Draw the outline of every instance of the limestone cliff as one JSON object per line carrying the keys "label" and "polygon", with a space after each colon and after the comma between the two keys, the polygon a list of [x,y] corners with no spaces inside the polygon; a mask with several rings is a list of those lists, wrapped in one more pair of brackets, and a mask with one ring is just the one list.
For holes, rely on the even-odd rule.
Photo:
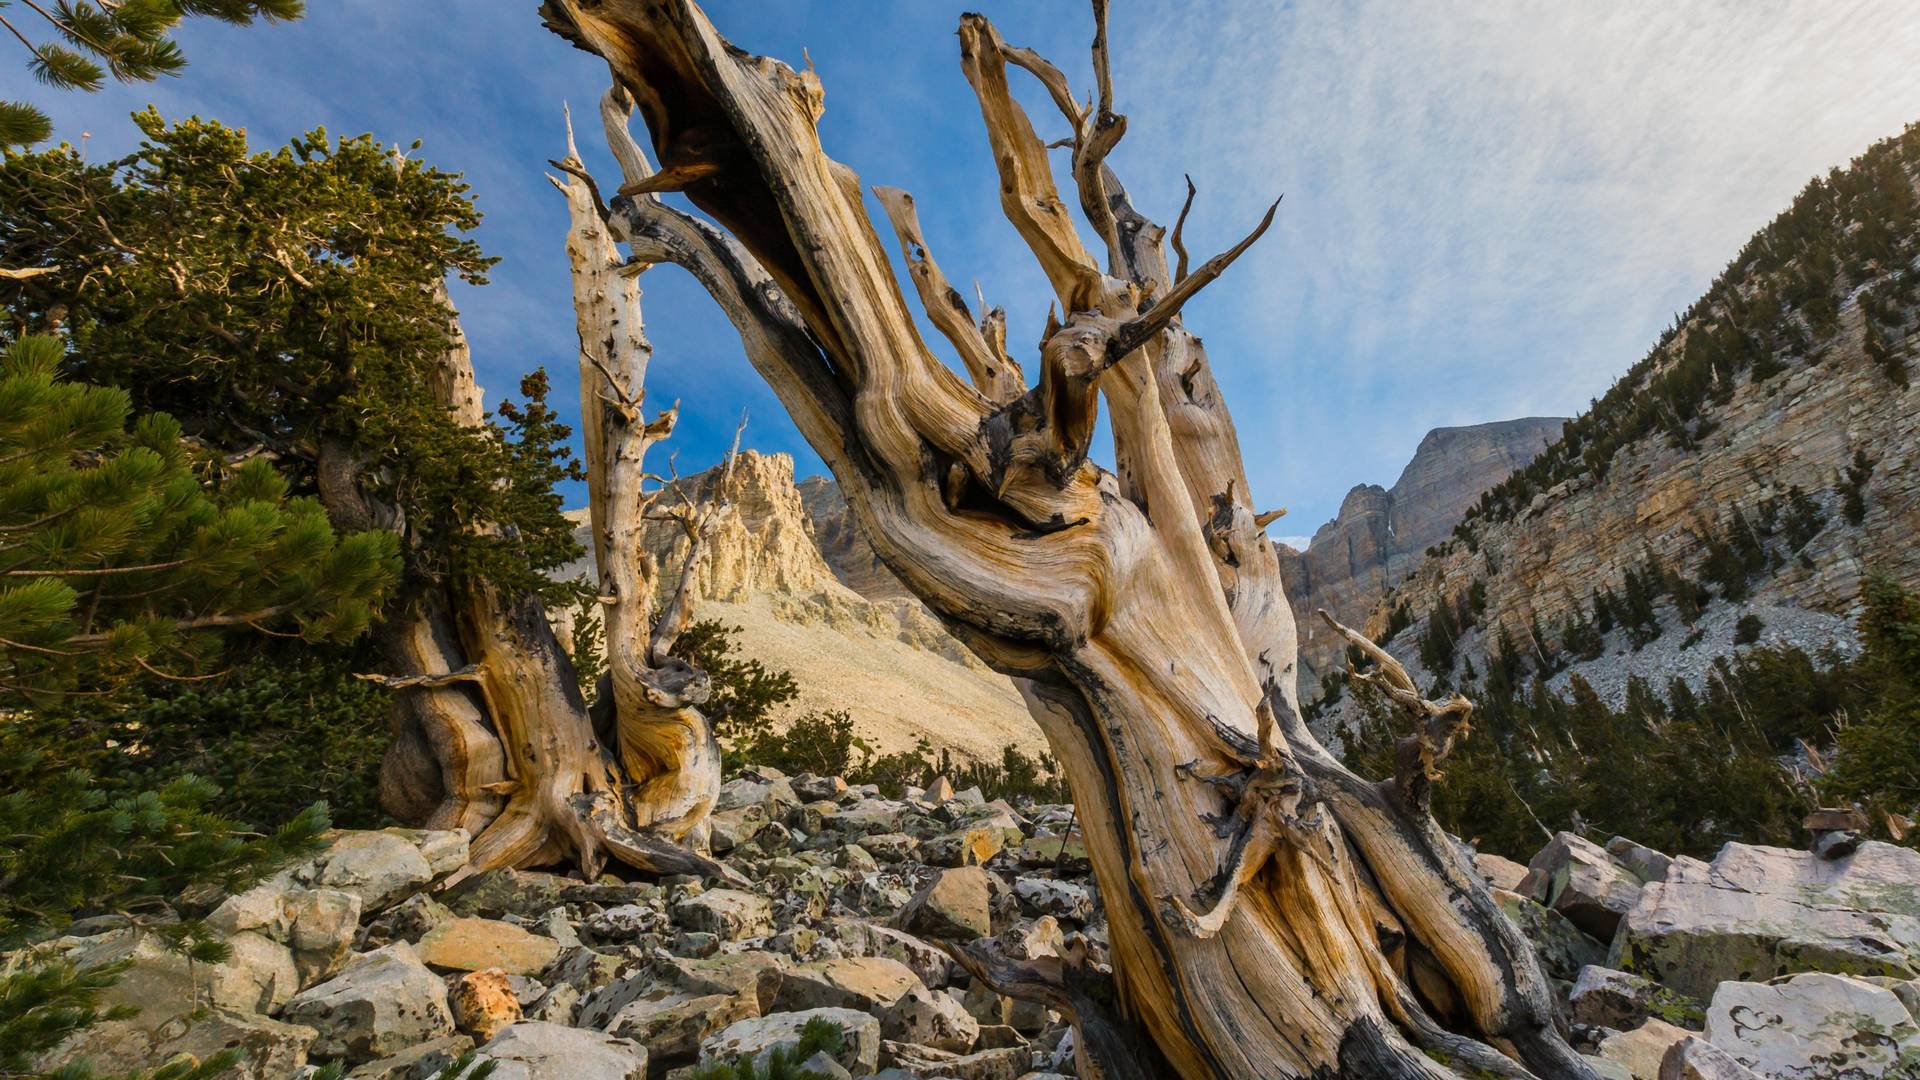
{"label": "limestone cliff", "polygon": [[[1472,507],[1458,532],[1373,611],[1368,630],[1378,638],[1411,614],[1416,620],[1391,642],[1395,653],[1413,653],[1430,615],[1445,601],[1461,614],[1460,656],[1481,670],[1500,633],[1551,669],[1578,658],[1632,669],[1648,636],[1660,637],[1661,623],[1691,643],[1730,611],[1818,615],[1842,638],[1867,572],[1887,573],[1910,588],[1920,586],[1920,398],[1913,332],[1920,318],[1920,131],[1919,125],[1810,185],[1789,210],[1754,238],[1713,286],[1592,410],[1567,424],[1563,439]],[[1718,646],[1687,644],[1692,670],[1704,672]],[[1636,609],[1657,619],[1630,628],[1620,626]]]}
{"label": "limestone cliff", "polygon": [[1281,546],[1282,572],[1300,631],[1302,692],[1310,696],[1316,691],[1319,673],[1335,667],[1342,648],[1320,620],[1310,617],[1322,607],[1349,625],[1363,623],[1383,596],[1425,558],[1426,549],[1444,540],[1475,500],[1556,440],[1565,418],[1533,417],[1470,426],[1438,428],[1428,432],[1391,489],[1362,484],[1349,491],[1336,518],[1319,527],[1305,553]]}
{"label": "limestone cliff", "polygon": [[[889,576],[854,530],[832,482],[816,478],[796,486],[791,456],[742,450],[722,493],[718,468],[685,478],[678,484],[687,499],[705,504],[723,493],[734,511],[721,521],[699,573],[697,619],[713,619],[736,628],[742,654],[793,674],[802,691],[795,711],[845,709],[854,717],[857,732],[881,751],[909,749],[919,737],[974,757],[998,757],[1001,747],[1011,743],[1030,753],[1046,748],[1012,682],[985,667]],[[688,541],[677,522],[651,522],[644,543],[662,593],[676,585]],[[575,511],[581,544],[590,546],[584,511]],[[566,576],[591,576],[590,559],[567,568]],[[831,527],[825,543],[816,534],[816,520]],[[842,565],[860,573],[836,577]]]}

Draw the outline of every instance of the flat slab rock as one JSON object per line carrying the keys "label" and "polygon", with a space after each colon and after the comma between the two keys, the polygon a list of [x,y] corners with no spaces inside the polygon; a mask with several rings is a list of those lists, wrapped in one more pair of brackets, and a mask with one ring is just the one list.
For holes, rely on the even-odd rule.
{"label": "flat slab rock", "polygon": [[1664,881],[1648,883],[1614,939],[1608,966],[1653,978],[1683,994],[1706,1001],[1722,982],[1760,981],[1797,972],[1822,970],[1910,979],[1920,974],[1920,852],[1877,842],[1865,842],[1851,855],[1828,861],[1806,852],[1729,843],[1710,864],[1686,858],[1674,860]]}
{"label": "flat slab rock", "polygon": [[1805,973],[1763,984],[1730,982],[1719,987],[1708,1010],[1705,1038],[1745,1067],[1764,1076],[1800,1080],[1863,1080],[1867,1078],[1920,1078],[1920,1024],[1894,992],[1861,979],[1823,973]]}
{"label": "flat slab rock", "polygon": [[485,1062],[494,1062],[493,1080],[647,1080],[647,1051],[637,1043],[602,1033],[545,1022],[525,1021],[512,1025],[478,1048],[474,1064],[461,1076],[469,1076]]}

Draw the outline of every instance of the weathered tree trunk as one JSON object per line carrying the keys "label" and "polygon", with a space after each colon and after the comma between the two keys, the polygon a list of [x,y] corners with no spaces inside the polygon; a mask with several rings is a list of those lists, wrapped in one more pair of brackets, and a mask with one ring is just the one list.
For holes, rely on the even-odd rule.
{"label": "weathered tree trunk", "polygon": [[[593,877],[609,856],[640,869],[733,877],[729,870],[683,845],[704,846],[705,823],[720,786],[720,748],[698,706],[707,697],[707,674],[668,652],[691,620],[694,584],[709,532],[726,507],[657,507],[662,493],[645,491],[644,453],[673,428],[673,409],[646,421],[642,411],[649,347],[642,329],[636,278],[641,266],[627,266],[608,237],[594,195],[570,148],[568,181],[555,180],[573,211],[567,249],[574,271],[592,536],[607,647],[612,743],[603,742],[578,686],[577,672],[536,596],[505,596],[483,582],[458,581],[420,600],[388,633],[394,673],[377,679],[401,691],[395,743],[382,772],[383,805],[402,819],[436,827],[464,827],[474,833],[470,869],[571,863]],[[694,536],[678,591],[663,611],[657,611],[640,540],[648,517],[671,516]],[[456,422],[476,427],[485,420],[471,360],[456,320],[453,343],[434,374],[434,391]]]}
{"label": "weathered tree trunk", "polygon": [[[1462,707],[1411,701],[1424,719],[1398,778],[1380,784],[1350,774],[1305,728],[1293,700],[1296,636],[1263,515],[1251,508],[1238,440],[1200,344],[1178,321],[1179,308],[1260,234],[1188,273],[1184,249],[1170,272],[1161,229],[1136,213],[1104,159],[1124,131],[1108,74],[1104,3],[1095,2],[1097,104],[1079,105],[1059,71],[1030,51],[1007,47],[984,17],[962,18],[960,58],[985,118],[1005,212],[1042,266],[1064,320],[1049,327],[1035,387],[1023,385],[990,316],[977,326],[928,253],[906,195],[882,192],[923,302],[967,365],[971,385],[939,362],[921,340],[850,170],[825,156],[814,128],[824,104],[817,78],[727,45],[692,0],[547,0],[541,11],[554,30],[605,59],[646,120],[662,169],[614,198],[609,220],[643,261],[673,261],[692,271],[736,323],[747,352],[836,476],[878,553],[983,659],[1027,681],[1030,705],[1068,775],[1110,919],[1116,1016],[1078,1018],[1103,1075],[1132,1076],[1120,1025],[1138,1024],[1181,1077],[1592,1076],[1563,1040],[1537,960],[1425,804],[1433,766],[1465,725]],[[1044,146],[1006,86],[1008,63],[1038,76],[1068,121],[1080,207],[1106,248],[1104,269],[1083,246],[1053,182]],[[1103,998],[1073,988],[1069,964],[997,968],[976,955],[970,967],[1082,1012]],[[1100,394],[1110,408],[1117,476],[1087,458]],[[732,236],[650,199],[625,196],[679,189]]]}

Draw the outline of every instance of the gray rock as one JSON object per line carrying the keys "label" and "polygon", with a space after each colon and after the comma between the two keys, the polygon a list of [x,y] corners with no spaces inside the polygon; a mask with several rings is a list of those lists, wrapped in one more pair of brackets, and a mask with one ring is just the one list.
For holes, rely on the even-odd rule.
{"label": "gray rock", "polygon": [[1535,947],[1547,975],[1562,982],[1571,983],[1583,966],[1601,964],[1607,960],[1606,946],[1582,933],[1560,913],[1549,910],[1519,894],[1495,889],[1492,896]]}
{"label": "gray rock", "polygon": [[1582,967],[1569,996],[1569,1010],[1575,1023],[1628,1031],[1654,1016],[1677,1026],[1697,1028],[1704,1022],[1704,1007],[1640,976],[1595,965]]}
{"label": "gray rock", "polygon": [[674,920],[688,930],[712,933],[727,941],[763,935],[772,929],[771,906],[765,897],[734,889],[718,888],[680,900],[672,906]]}
{"label": "gray rock", "polygon": [[1617,863],[1643,882],[1663,881],[1674,860],[1661,852],[1620,836],[1614,836],[1605,846],[1605,850]]}
{"label": "gray rock", "polygon": [[453,1023],[444,982],[421,963],[409,944],[398,942],[353,959],[337,976],[295,996],[284,1008],[283,1019],[314,1028],[321,1035],[314,1052],[326,1057],[343,1057],[356,1064],[390,1056],[407,1046],[452,1034]]}
{"label": "gray rock", "polygon": [[657,1065],[664,1061],[693,1059],[703,1040],[734,1023],[760,1014],[757,1004],[748,994],[717,994],[697,996],[664,988],[626,1004],[604,1028],[608,1034],[632,1040],[647,1047],[650,1060]]}
{"label": "gray rock", "polygon": [[447,891],[442,898],[447,907],[457,915],[497,918],[509,915],[533,918],[561,903],[569,887],[580,884],[556,874],[501,868],[487,870],[472,876]]}
{"label": "gray rock", "polygon": [[475,1046],[473,1039],[465,1034],[456,1034],[408,1047],[390,1056],[357,1066],[348,1074],[349,1080],[423,1080],[433,1077]]}
{"label": "gray rock", "polygon": [[1640,899],[1641,881],[1616,863],[1605,849],[1568,832],[1561,832],[1529,862],[1529,873],[1516,891],[1563,915],[1584,932],[1601,941],[1611,941],[1621,920]]}
{"label": "gray rock", "polygon": [[891,1067],[902,1070],[907,1076],[932,1080],[939,1078],[955,1080],[1016,1080],[1029,1071],[1032,1056],[1024,1049],[1006,1049],[988,1050],[966,1055],[954,1055],[931,1048],[893,1042],[883,1042],[883,1054]]}
{"label": "gray rock", "polygon": [[930,879],[911,899],[894,921],[897,928],[935,938],[957,938],[969,940],[992,935],[992,888],[989,873],[979,866],[944,869]]}
{"label": "gray rock", "polygon": [[349,958],[352,944],[358,931],[363,902],[357,894],[334,889],[318,888],[304,891],[291,898],[289,909],[291,923],[286,941],[291,949],[302,989],[336,974]]}
{"label": "gray rock", "polygon": [[484,1061],[495,1062],[492,1080],[645,1080],[647,1073],[647,1049],[634,1042],[591,1031],[536,1021],[523,1021],[509,1027],[478,1048],[475,1065],[462,1075],[467,1076]]}
{"label": "gray rock", "polygon": [[305,863],[286,869],[272,883],[333,888],[359,895],[365,911],[379,911],[413,893],[434,880],[433,867],[416,844],[392,832],[344,832],[337,835],[325,851]]}
{"label": "gray rock", "polygon": [[879,1021],[865,1013],[847,1009],[823,1008],[799,1012],[783,1012],[737,1022],[705,1040],[701,1047],[701,1059],[729,1062],[742,1057],[763,1061],[777,1047],[797,1047],[802,1030],[809,1021],[818,1018],[837,1026],[844,1035],[842,1048],[833,1058],[857,1077],[870,1075],[878,1069],[881,1039]]}
{"label": "gray rock", "polygon": [[1664,882],[1649,883],[1615,939],[1609,966],[1645,975],[1689,996],[1708,999],[1722,981],[1759,981],[1800,971],[1826,970],[1909,979],[1920,975],[1920,852],[1869,841],[1850,856],[1829,862],[1806,852],[1729,843],[1710,864],[1676,858]]}
{"label": "gray rock", "polygon": [[1707,1013],[1706,1039],[1747,1068],[1764,1076],[1806,1080],[1853,1080],[1871,1077],[1920,1077],[1920,1026],[1893,992],[1860,979],[1824,973],[1804,973],[1767,983],[1729,982],[1718,987]]}
{"label": "gray rock", "polygon": [[965,1053],[972,1050],[980,1032],[980,1023],[952,996],[915,986],[887,1008],[881,1016],[883,1037],[890,1040],[926,1046],[954,1053]]}
{"label": "gray rock", "polygon": [[655,967],[659,975],[681,989],[694,994],[750,993],[763,1013],[770,1012],[783,980],[787,963],[777,955],[756,950],[701,959],[661,958]]}
{"label": "gray rock", "polygon": [[306,1064],[309,1048],[318,1037],[314,1029],[253,1014],[211,1008],[189,1019],[177,1010],[158,1016],[143,1014],[126,1020],[110,1020],[82,1031],[50,1055],[40,1066],[48,1071],[61,1064],[84,1061],[98,1074],[138,1073],[183,1054],[201,1060],[227,1049],[240,1049],[243,1062],[231,1073],[222,1075],[229,1080],[279,1080],[300,1070]]}
{"label": "gray rock", "polygon": [[1492,887],[1509,891],[1517,891],[1528,874],[1528,867],[1493,853],[1475,853],[1472,859],[1476,868]]}
{"label": "gray rock", "polygon": [[794,1012],[831,1007],[877,1012],[885,1009],[914,989],[924,989],[920,979],[904,963],[881,957],[851,957],[796,965],[786,971],[774,1002],[774,1010]]}
{"label": "gray rock", "polygon": [[1036,877],[1020,877],[1014,882],[1013,890],[1022,911],[1031,916],[1053,916],[1082,924],[1092,918],[1094,906],[1092,895],[1086,887],[1074,883]]}
{"label": "gray rock", "polygon": [[1729,1054],[1699,1037],[1690,1037],[1670,1047],[1661,1062],[1658,1080],[1760,1080],[1757,1075],[1743,1066]]}

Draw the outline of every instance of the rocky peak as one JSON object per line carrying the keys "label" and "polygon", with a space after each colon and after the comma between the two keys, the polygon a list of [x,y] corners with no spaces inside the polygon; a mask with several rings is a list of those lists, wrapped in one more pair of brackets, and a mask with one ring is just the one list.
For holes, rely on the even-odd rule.
{"label": "rocky peak", "polygon": [[1283,572],[1300,629],[1303,693],[1314,694],[1319,671],[1327,670],[1340,653],[1340,646],[1311,613],[1323,607],[1348,624],[1357,626],[1387,592],[1418,566],[1427,548],[1443,540],[1475,500],[1558,438],[1565,418],[1531,417],[1469,426],[1439,428],[1429,431],[1391,489],[1364,483],[1348,491],[1337,517],[1318,528],[1306,553],[1282,548]]}
{"label": "rocky peak", "polygon": [[835,482],[828,477],[814,476],[799,482],[799,493],[821,554],[835,577],[848,588],[871,600],[905,598],[911,595],[880,559],[854,522],[850,508]]}
{"label": "rocky peak", "polygon": [[[680,483],[689,498],[704,505],[722,497],[732,506],[732,513],[719,523],[700,571],[700,596],[709,599],[736,603],[757,592],[809,593],[834,583],[834,574],[822,558],[800,494],[794,483],[794,460],[786,453],[765,454],[748,448],[740,452],[722,485],[723,468],[716,466]],[[647,547],[660,563],[662,587],[674,585],[689,542],[676,522],[655,522],[648,528]]]}

